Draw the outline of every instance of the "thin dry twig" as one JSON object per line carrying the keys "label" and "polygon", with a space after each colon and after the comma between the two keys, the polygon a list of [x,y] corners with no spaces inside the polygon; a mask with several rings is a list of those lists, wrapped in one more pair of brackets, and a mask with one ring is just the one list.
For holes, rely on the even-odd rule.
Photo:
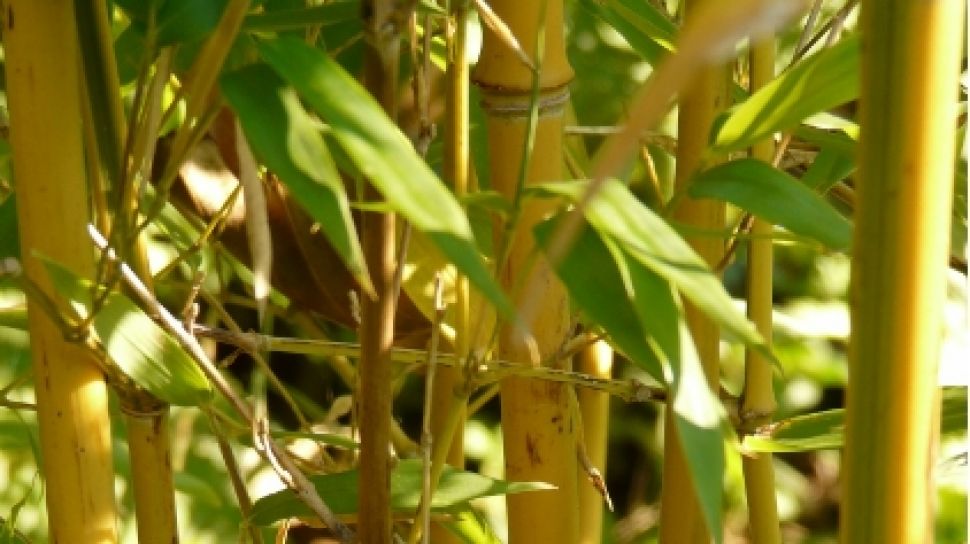
{"label": "thin dry twig", "polygon": [[[236,412],[252,425],[253,411],[249,403],[237,394],[226,379],[209,359],[195,337],[183,329],[180,322],[151,294],[137,276],[116,254],[101,234],[93,225],[88,225],[89,235],[108,260],[116,266],[124,281],[132,291],[157,317],[160,325],[177,340],[184,350],[190,355],[217,390],[225,397]],[[264,455],[271,451],[278,464],[266,459],[277,469],[278,476],[322,521],[336,533],[342,542],[350,543],[354,541],[355,535],[349,528],[339,520],[318,494],[312,483],[302,472],[287,452],[269,439],[265,445]]]}
{"label": "thin dry twig", "polygon": [[[661,401],[666,398],[666,389],[647,385],[635,380],[617,380],[600,378],[577,372],[500,360],[479,360],[472,371],[478,385],[485,385],[509,376],[516,376],[569,384],[605,392],[629,402]],[[360,356],[360,344],[270,336],[256,333],[236,333],[226,330],[197,326],[195,331],[198,335],[240,347],[248,352],[255,351],[281,352],[310,355],[356,357]],[[427,352],[423,350],[403,348],[395,348],[391,354],[392,362],[403,365],[423,366],[427,360]],[[453,353],[438,353],[437,365],[460,368],[465,361],[457,359]]]}

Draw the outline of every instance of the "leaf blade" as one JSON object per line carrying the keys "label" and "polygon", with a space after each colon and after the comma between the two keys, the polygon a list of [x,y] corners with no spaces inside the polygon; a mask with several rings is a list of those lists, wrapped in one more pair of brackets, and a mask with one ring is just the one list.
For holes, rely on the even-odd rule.
{"label": "leaf blade", "polygon": [[793,233],[812,238],[833,249],[848,250],[852,240],[852,225],[818,194],[784,172],[756,159],[745,158],[718,165],[703,172],[691,182],[687,193],[696,198],[711,198],[729,202],[773,223],[784,227]]}
{"label": "leaf blade", "polygon": [[333,137],[361,171],[396,210],[416,228],[426,233],[439,248],[504,315],[514,315],[512,306],[482,261],[474,242],[471,228],[459,203],[425,162],[419,157],[408,140],[365,89],[338,64],[322,52],[293,37],[284,36],[274,40],[261,41],[257,46],[263,59],[290,83],[309,104],[330,126]]}

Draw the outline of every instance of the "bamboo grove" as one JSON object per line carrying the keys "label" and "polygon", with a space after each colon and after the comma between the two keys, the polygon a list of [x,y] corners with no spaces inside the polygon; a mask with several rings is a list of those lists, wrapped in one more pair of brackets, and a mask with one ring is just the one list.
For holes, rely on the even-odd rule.
{"label": "bamboo grove", "polygon": [[[0,0],[6,114],[0,140],[0,462],[0,540],[7,542],[422,542],[601,543],[962,542],[966,532],[966,484],[946,484],[966,454],[966,380],[952,373],[953,343],[966,349],[966,2],[627,0]],[[844,313],[843,333],[804,332],[836,325],[793,314],[798,296]]]}

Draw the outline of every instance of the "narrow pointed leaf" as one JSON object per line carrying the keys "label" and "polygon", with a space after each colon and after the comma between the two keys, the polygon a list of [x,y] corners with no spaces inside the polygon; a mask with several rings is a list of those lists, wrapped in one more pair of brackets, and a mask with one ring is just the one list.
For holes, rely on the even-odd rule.
{"label": "narrow pointed leaf", "polygon": [[[609,180],[598,195],[585,210],[587,220],[606,239],[612,240],[632,258],[672,284],[685,297],[713,320],[739,340],[758,350],[773,361],[778,362],[754,326],[737,308],[719,280],[701,258],[676,232],[669,224],[637,200],[627,187],[615,180]],[[555,182],[535,185],[531,191],[567,197],[575,201],[584,193],[586,182]]]}
{"label": "narrow pointed leaf", "polygon": [[[618,268],[613,256],[601,238],[590,228],[584,226],[570,251],[556,267],[556,273],[565,285],[573,302],[592,320],[601,326],[608,333],[613,344],[632,361],[646,371],[660,383],[666,382],[656,355],[647,340],[647,334],[632,301],[636,296]],[[553,232],[561,219],[555,218],[537,224],[533,231],[541,248],[546,249]]]}
{"label": "narrow pointed leaf", "polygon": [[[108,296],[105,303],[94,317],[93,326],[110,359],[136,383],[157,397],[172,405],[197,406],[208,403],[212,397],[211,385],[192,358],[182,349],[178,342],[152,320],[133,302],[121,293],[115,292]],[[92,304],[91,284],[59,264],[44,258],[42,259],[56,291],[69,302],[81,318],[87,318]]]}
{"label": "narrow pointed leaf", "polygon": [[[827,449],[841,449],[844,443],[844,409],[834,409],[790,418],[772,424],[768,432],[746,436],[741,445],[742,451],[753,452],[797,452]],[[941,434],[958,433],[965,433],[967,428],[967,387],[943,387],[942,392],[942,400],[940,424]]]}
{"label": "narrow pointed leaf", "polygon": [[447,188],[415,151],[410,142],[367,91],[336,62],[320,51],[295,38],[283,37],[275,40],[262,42],[257,45],[261,55],[284,79],[294,86],[300,95],[330,127],[332,137],[385,199],[416,228],[426,233],[432,241],[488,298],[505,316],[513,315],[513,308],[484,264],[474,242],[471,228],[461,207]]}
{"label": "narrow pointed leaf", "polygon": [[[432,500],[431,511],[450,511],[459,510],[475,498],[532,491],[555,489],[550,484],[531,482],[505,482],[470,472],[461,471],[446,466]],[[313,483],[321,497],[336,515],[356,513],[358,501],[358,470],[311,477]],[[418,459],[401,460],[391,473],[391,509],[400,512],[416,512],[422,491],[423,479],[422,461]],[[248,520],[255,525],[266,526],[280,520],[292,517],[308,517],[313,515],[291,490],[284,490],[259,499],[254,505]]]}
{"label": "narrow pointed leaf", "polygon": [[611,0],[604,2],[593,0],[582,0],[578,3],[582,8],[606,22],[624,37],[629,45],[649,63],[654,64],[675,48],[673,44],[676,33],[676,26],[651,3],[643,0]]}
{"label": "narrow pointed leaf", "polygon": [[793,128],[811,115],[845,103],[857,97],[859,93],[859,35],[852,35],[830,48],[826,49],[803,61],[768,84],[730,112],[729,116],[717,131],[714,144],[719,152],[737,151],[748,147],[753,143],[769,136],[775,132]]}
{"label": "narrow pointed leaf", "polygon": [[240,120],[249,143],[268,169],[275,173],[310,216],[321,225],[322,230],[350,272],[369,293],[373,290],[358,239],[344,185],[318,125],[303,108],[295,90],[287,85],[271,68],[264,64],[257,64],[224,75],[220,82],[223,93]]}
{"label": "narrow pointed leaf", "polygon": [[722,427],[724,420],[721,406],[710,388],[684,317],[678,320],[680,346],[678,358],[670,358],[673,379],[671,386],[673,397],[672,406],[676,430],[689,466],[693,484],[706,523],[715,542],[720,543],[722,539],[722,528],[723,481],[725,466],[723,434]]}
{"label": "narrow pointed leaf", "polygon": [[818,194],[784,172],[758,160],[745,158],[719,165],[704,172],[694,179],[688,190],[691,196],[697,198],[709,198],[727,201],[768,221],[786,228],[793,233],[815,239],[833,249],[847,250],[851,244],[852,226],[846,219]]}

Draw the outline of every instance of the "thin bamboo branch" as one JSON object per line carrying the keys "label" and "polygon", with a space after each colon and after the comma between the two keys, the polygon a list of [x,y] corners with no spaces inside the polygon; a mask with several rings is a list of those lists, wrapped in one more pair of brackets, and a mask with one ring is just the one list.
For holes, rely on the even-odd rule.
{"label": "thin bamboo branch", "polygon": [[[749,515],[749,532],[753,544],[780,544],[781,538],[775,490],[774,472],[771,454],[764,453],[756,456],[742,456],[742,463]],[[769,345],[772,337],[773,282],[772,278],[773,248],[771,239],[752,239],[748,245],[747,300],[748,316]],[[742,429],[746,432],[771,422],[776,406],[773,388],[773,370],[771,362],[755,350],[747,349],[745,355],[745,383],[739,415]],[[773,36],[752,45],[750,56],[750,76],[752,93],[769,82],[774,78],[775,44]],[[758,143],[750,150],[753,158],[768,161],[775,153],[773,142],[769,139]],[[772,225],[756,217],[751,228],[753,234],[769,234],[772,230]]]}
{"label": "thin bamboo branch", "polygon": [[[534,367],[526,363],[503,360],[478,360],[471,369],[474,373],[476,385],[485,385],[509,377],[526,378],[568,384],[607,393],[628,402],[663,401],[666,397],[666,389],[659,387],[649,386],[635,380],[617,380],[549,367],[561,359],[555,356],[546,361],[542,366]],[[318,340],[269,336],[251,332],[239,333],[196,325],[193,332],[198,335],[236,346],[248,352],[258,351],[279,352],[330,357],[360,357],[362,347],[358,344]],[[404,348],[394,348],[391,352],[391,362],[400,366],[418,367],[427,361],[428,353],[423,350]],[[465,362],[465,358],[461,358],[452,353],[439,352],[436,364],[443,367],[460,368]]]}
{"label": "thin bamboo branch", "polygon": [[[235,411],[251,425],[255,414],[248,402],[237,394],[227,380],[210,360],[197,340],[183,328],[180,322],[162,305],[155,299],[129,267],[123,262],[119,260],[102,235],[89,225],[88,231],[95,244],[117,268],[124,282],[145,305],[149,307],[163,328],[176,339],[188,355],[192,357],[217,391],[226,398]],[[342,542],[354,542],[355,536],[333,513],[318,495],[314,487],[285,450],[270,441],[263,450],[258,450],[267,457],[271,455],[279,464],[278,476],[318,517],[340,537]]]}

